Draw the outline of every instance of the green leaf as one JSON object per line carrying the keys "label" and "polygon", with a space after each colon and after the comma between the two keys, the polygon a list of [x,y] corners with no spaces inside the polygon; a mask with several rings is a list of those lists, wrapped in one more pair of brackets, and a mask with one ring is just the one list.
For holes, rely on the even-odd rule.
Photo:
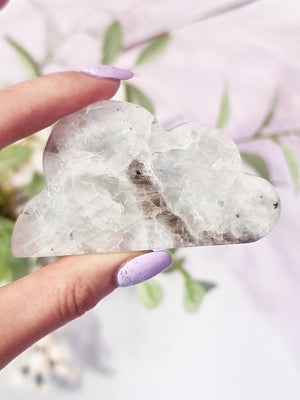
{"label": "green leaf", "polygon": [[14,258],[10,250],[12,230],[13,230],[14,223],[12,220],[0,216],[0,281],[8,282],[19,278],[27,274],[32,263],[32,259],[20,258]]}
{"label": "green leaf", "polygon": [[44,178],[40,173],[36,172],[35,172],[32,177],[32,179],[30,183],[25,187],[25,192],[27,196],[29,199],[36,195],[38,193],[45,187],[45,183]]}
{"label": "green leaf", "polygon": [[265,128],[269,125],[273,118],[275,110],[277,106],[279,98],[279,92],[277,88],[271,99],[269,106],[263,119],[261,123],[257,129],[253,136],[256,137],[261,136],[262,133]]}
{"label": "green leaf", "polygon": [[216,285],[210,282],[198,281],[190,279],[184,279],[184,305],[186,312],[193,313],[198,311],[201,304],[206,293],[215,287]]}
{"label": "green leaf", "polygon": [[223,90],[221,98],[219,112],[217,120],[216,127],[219,129],[224,129],[227,125],[229,121],[230,115],[229,92],[228,94],[228,91],[226,84],[223,89]]}
{"label": "green leaf", "polygon": [[125,90],[125,100],[129,102],[137,104],[145,108],[150,112],[153,114],[155,113],[154,105],[147,95],[139,89],[131,84],[126,83],[124,84]]}
{"label": "green leaf", "polygon": [[173,256],[175,256],[176,252],[177,254],[178,249],[176,248],[172,248],[174,249],[168,249],[167,251]]}
{"label": "green leaf", "polygon": [[6,261],[8,255],[10,251],[10,240],[13,227],[13,221],[3,217],[0,217],[0,282],[10,282],[12,279],[12,271],[9,265]]}
{"label": "green leaf", "polygon": [[163,298],[163,290],[160,284],[158,284],[155,280],[151,280],[141,284],[137,287],[139,299],[146,308],[151,309],[157,307],[161,302]]}
{"label": "green leaf", "polygon": [[266,163],[262,157],[256,154],[252,153],[241,152],[241,156],[242,160],[246,163],[254,170],[258,173],[259,176],[270,181],[270,175],[268,167]]}
{"label": "green leaf", "polygon": [[[0,261],[0,287],[4,284],[6,284],[12,282],[12,272],[9,266],[1,260]],[[1,249],[0,252],[1,256],[2,255],[1,253]]]}
{"label": "green leaf", "polygon": [[119,21],[113,21],[108,27],[104,35],[103,45],[102,50],[102,64],[108,65],[112,63],[120,53],[122,49],[122,29],[121,25]]}
{"label": "green leaf", "polygon": [[33,153],[32,149],[26,146],[19,144],[14,144],[7,147],[0,151],[0,175],[5,172],[9,169],[16,169],[21,167],[25,164],[30,160]]}
{"label": "green leaf", "polygon": [[299,188],[299,162],[298,157],[295,151],[289,144],[283,143],[278,143],[282,151],[288,166],[289,172],[295,187],[296,192]]}
{"label": "green leaf", "polygon": [[10,252],[9,262],[12,272],[12,281],[19,279],[29,273],[32,266],[34,262],[34,259],[26,258],[14,258],[12,254]]}
{"label": "green leaf", "polygon": [[163,53],[167,47],[169,43],[170,39],[170,34],[166,33],[155,38],[143,49],[141,53],[138,57],[136,61],[135,66],[137,66],[148,62],[151,61]]}
{"label": "green leaf", "polygon": [[176,270],[181,271],[184,269],[183,266],[184,260],[185,262],[184,258],[180,258],[176,256],[177,249],[169,249],[168,252],[172,255],[173,261],[172,266],[167,269],[163,272],[167,274],[176,271]]}
{"label": "green leaf", "polygon": [[215,288],[216,288],[217,285],[214,283],[213,282],[201,281],[201,285],[205,288],[206,292],[207,292]]}
{"label": "green leaf", "polygon": [[15,40],[8,36],[4,37],[8,43],[14,50],[17,54],[19,58],[21,63],[30,76],[31,77],[35,77],[40,76],[42,75],[41,70],[41,69],[38,63],[28,51],[20,44]]}
{"label": "green leaf", "polygon": [[5,234],[8,233],[9,235],[11,234],[13,229],[14,223],[13,221],[7,218],[0,216],[0,237]]}

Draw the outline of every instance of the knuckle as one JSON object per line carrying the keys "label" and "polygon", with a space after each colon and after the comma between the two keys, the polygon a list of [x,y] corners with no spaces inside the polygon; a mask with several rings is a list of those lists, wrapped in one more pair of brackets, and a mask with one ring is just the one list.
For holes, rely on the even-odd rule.
{"label": "knuckle", "polygon": [[73,275],[71,279],[67,279],[62,286],[58,288],[58,303],[57,310],[59,319],[62,325],[82,315],[96,304],[97,300],[89,284],[80,276]]}

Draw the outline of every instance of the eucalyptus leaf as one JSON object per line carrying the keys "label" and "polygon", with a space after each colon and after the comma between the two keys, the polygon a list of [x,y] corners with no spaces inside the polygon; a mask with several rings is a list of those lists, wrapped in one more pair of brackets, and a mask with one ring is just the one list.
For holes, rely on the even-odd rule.
{"label": "eucalyptus leaf", "polygon": [[36,195],[38,193],[43,189],[45,185],[45,181],[43,175],[37,172],[35,172],[32,177],[31,181],[25,188],[25,192],[27,196],[29,199]]}
{"label": "eucalyptus leaf", "polygon": [[299,160],[297,155],[294,149],[289,144],[283,143],[278,143],[282,151],[288,166],[289,172],[295,187],[296,192],[299,188]]}
{"label": "eucalyptus leaf", "polygon": [[30,272],[30,269],[33,265],[35,260],[34,259],[26,258],[14,258],[10,251],[7,263],[9,263],[10,267],[12,271],[12,279],[13,281],[18,279],[26,275]]}
{"label": "eucalyptus leaf", "polygon": [[141,302],[146,308],[151,309],[157,307],[161,302],[163,298],[163,290],[160,284],[159,284],[154,280],[152,278],[152,280],[145,282],[141,284],[137,287],[138,293],[139,298]]}
{"label": "eucalyptus leaf", "polygon": [[167,250],[171,255],[173,259],[172,265],[167,269],[162,272],[166,274],[167,274],[175,271],[183,267],[184,258],[178,258],[176,254],[178,250],[179,249],[175,248],[173,249],[169,249]]}
{"label": "eucalyptus leaf", "polygon": [[275,110],[277,106],[279,98],[279,92],[277,88],[271,99],[269,106],[263,119],[253,136],[256,137],[261,136],[262,133],[265,128],[269,125],[273,118]]}
{"label": "eucalyptus leaf", "polygon": [[207,292],[215,288],[216,288],[217,285],[215,283],[206,281],[200,281],[202,286],[205,288],[206,292]]}
{"label": "eucalyptus leaf", "polygon": [[175,252],[172,253],[169,251],[172,256],[173,260],[172,265],[167,269],[163,272],[166,274],[173,272],[177,270],[181,271],[182,269],[183,271],[184,258],[177,257]]}
{"label": "eucalyptus leaf", "polygon": [[10,251],[10,247],[11,235],[13,227],[13,221],[7,218],[0,217],[0,282],[8,282],[12,280],[12,270],[9,263]]}
{"label": "eucalyptus leaf", "polygon": [[258,173],[259,176],[270,181],[270,175],[268,167],[264,159],[260,156],[256,154],[252,153],[241,152],[241,156],[242,160],[246,163],[254,170]]}
{"label": "eucalyptus leaf", "polygon": [[42,75],[41,69],[38,63],[30,53],[19,43],[15,40],[8,36],[5,37],[5,38],[8,44],[11,46],[18,56],[22,65],[29,75],[31,78],[37,77]]}
{"label": "eucalyptus leaf", "polygon": [[170,249],[166,250],[173,256],[176,255],[176,254],[178,250],[177,248],[172,248],[174,249]]}
{"label": "eucalyptus leaf", "polygon": [[229,121],[230,116],[230,112],[229,95],[227,85],[224,85],[223,92],[222,92],[219,110],[216,126],[218,129],[224,129],[227,125]]}
{"label": "eucalyptus leaf", "polygon": [[153,114],[155,113],[154,105],[150,99],[146,94],[136,87],[130,84],[126,83],[124,84],[125,92],[125,100],[129,102],[137,104],[145,108],[150,112]]}
{"label": "eucalyptus leaf", "polygon": [[183,298],[185,310],[190,313],[193,313],[198,311],[205,295],[209,291],[215,287],[215,284],[208,282],[192,280],[193,279],[185,279],[184,282],[184,298]]}
{"label": "eucalyptus leaf", "polygon": [[121,25],[119,21],[113,21],[108,27],[104,35],[103,45],[102,50],[102,64],[109,65],[114,62],[114,61],[120,53],[122,49],[122,29]]}
{"label": "eucalyptus leaf", "polygon": [[13,280],[13,276],[12,269],[7,261],[9,257],[9,252],[10,252],[9,248],[4,242],[3,237],[0,237],[0,286],[4,283],[8,283],[12,281]]}
{"label": "eucalyptus leaf", "polygon": [[14,224],[12,220],[0,216],[0,281],[8,282],[19,278],[27,274],[32,263],[32,259],[22,258],[14,258],[10,251],[11,237]]}
{"label": "eucalyptus leaf", "polygon": [[12,232],[14,226],[14,222],[8,218],[7,218],[0,216],[0,237],[2,237],[2,235],[6,235],[8,234],[10,236]]}
{"label": "eucalyptus leaf", "polygon": [[[0,287],[13,281],[12,277],[12,273],[10,268],[6,265],[3,264],[1,260],[0,261]],[[1,255],[1,250],[0,253]]]}
{"label": "eucalyptus leaf", "polygon": [[7,147],[0,151],[0,175],[10,169],[17,169],[29,162],[33,153],[32,149],[30,147],[19,144],[14,144]]}
{"label": "eucalyptus leaf", "polygon": [[138,57],[135,64],[136,66],[152,61],[157,57],[161,55],[164,52],[168,45],[170,40],[170,36],[167,32],[153,39],[142,51]]}

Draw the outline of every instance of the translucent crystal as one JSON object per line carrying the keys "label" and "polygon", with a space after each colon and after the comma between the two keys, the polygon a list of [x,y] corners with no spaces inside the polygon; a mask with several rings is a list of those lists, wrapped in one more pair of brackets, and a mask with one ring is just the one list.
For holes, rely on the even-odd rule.
{"label": "translucent crystal", "polygon": [[242,173],[239,152],[231,139],[221,132],[213,128],[194,123],[179,126],[171,131],[164,130],[147,110],[133,104],[114,101],[104,101],[93,105],[61,120],[54,128],[47,144],[44,155],[44,169],[47,187],[27,204],[18,219],[13,233],[12,248],[15,256],[36,257],[44,256],[168,248],[203,245],[214,245],[252,242],[266,235],[273,227],[279,214],[279,198],[268,181]]}

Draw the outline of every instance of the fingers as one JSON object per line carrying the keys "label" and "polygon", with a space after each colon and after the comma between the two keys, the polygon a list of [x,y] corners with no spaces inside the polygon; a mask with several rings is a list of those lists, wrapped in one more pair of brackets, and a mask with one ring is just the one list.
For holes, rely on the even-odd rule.
{"label": "fingers", "polygon": [[120,81],[116,79],[97,78],[82,72],[64,72],[47,75],[6,88],[0,92],[0,149],[13,142],[38,131],[50,125],[59,119],[84,107],[97,101],[109,99],[115,94],[119,87]]}
{"label": "fingers", "polygon": [[18,354],[43,336],[82,314],[93,306],[116,287],[115,275],[119,266],[140,253],[131,253],[117,253],[109,254],[66,257],[0,289],[0,314],[1,318],[0,341],[0,368],[4,366]]}
{"label": "fingers", "polygon": [[7,4],[9,0],[0,0],[0,10]]}
{"label": "fingers", "polygon": [[172,258],[168,252],[160,251],[156,252],[134,252],[66,257],[0,289],[0,318],[1,322],[0,337],[0,369],[17,355],[43,336],[58,328],[73,319],[81,315],[95,305],[118,286],[123,287],[130,286],[151,278],[169,267],[172,263]]}

